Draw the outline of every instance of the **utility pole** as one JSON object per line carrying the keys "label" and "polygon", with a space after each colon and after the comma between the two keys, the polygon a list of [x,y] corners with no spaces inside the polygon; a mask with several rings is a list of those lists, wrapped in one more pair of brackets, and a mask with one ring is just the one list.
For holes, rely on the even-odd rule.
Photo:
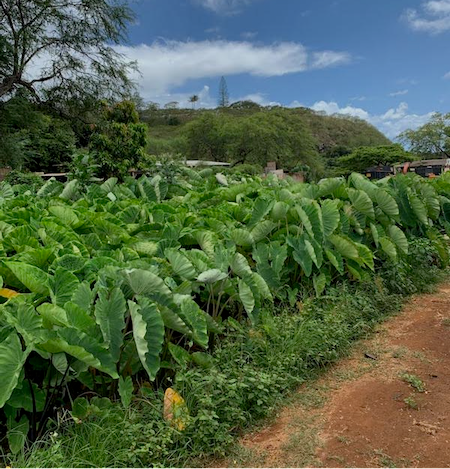
{"label": "utility pole", "polygon": [[229,97],[227,84],[225,79],[222,75],[219,86],[219,91],[218,106],[221,107],[228,107],[229,103]]}

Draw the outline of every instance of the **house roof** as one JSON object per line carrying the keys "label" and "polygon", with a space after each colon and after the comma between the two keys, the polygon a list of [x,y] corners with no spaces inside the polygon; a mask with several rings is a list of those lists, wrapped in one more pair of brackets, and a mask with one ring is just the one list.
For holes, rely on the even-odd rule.
{"label": "house roof", "polygon": [[[409,167],[415,168],[419,167],[428,166],[450,166],[450,159],[428,159],[430,160],[426,160],[414,161],[409,163]],[[396,166],[402,168],[409,162],[406,162],[398,165]]]}

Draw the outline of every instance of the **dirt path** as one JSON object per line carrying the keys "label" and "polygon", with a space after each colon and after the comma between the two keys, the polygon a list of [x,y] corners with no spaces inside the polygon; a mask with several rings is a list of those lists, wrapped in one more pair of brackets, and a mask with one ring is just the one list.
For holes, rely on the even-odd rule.
{"label": "dirt path", "polygon": [[313,383],[301,388],[289,405],[281,409],[271,425],[244,438],[235,453],[227,462],[227,466],[257,467],[450,467],[450,285],[444,285],[435,293],[414,298],[404,308],[402,313],[381,325],[372,337],[356,345],[350,357],[342,361]]}

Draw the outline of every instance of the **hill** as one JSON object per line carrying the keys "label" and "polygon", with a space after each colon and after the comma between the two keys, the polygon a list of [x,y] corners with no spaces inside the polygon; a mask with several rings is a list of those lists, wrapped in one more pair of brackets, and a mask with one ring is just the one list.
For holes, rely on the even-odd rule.
{"label": "hill", "polygon": [[390,145],[390,140],[368,122],[355,117],[336,115],[331,116],[316,112],[308,108],[262,107],[255,103],[246,101],[234,103],[226,108],[206,110],[164,108],[160,109],[154,105],[141,112],[141,120],[149,125],[149,143],[148,150],[151,154],[178,153],[191,158],[221,160],[237,163],[247,163],[264,165],[269,160],[274,160],[288,168],[304,164],[316,167],[319,172],[332,165],[333,158],[350,153],[355,148],[367,146]]}

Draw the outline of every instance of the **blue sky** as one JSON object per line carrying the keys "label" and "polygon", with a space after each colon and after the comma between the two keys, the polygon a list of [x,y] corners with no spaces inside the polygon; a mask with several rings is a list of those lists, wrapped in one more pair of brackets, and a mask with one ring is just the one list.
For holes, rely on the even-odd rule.
{"label": "blue sky", "polygon": [[137,62],[142,74],[137,78],[143,99],[162,103],[178,101],[183,107],[192,93],[200,96],[199,107],[215,107],[217,100],[219,79],[222,75],[226,77],[231,100],[251,99],[261,104],[278,103],[287,106],[303,105],[328,113],[346,113],[367,119],[392,138],[405,129],[419,126],[426,122],[434,111],[450,112],[450,0],[137,0],[132,5],[139,19],[129,32],[129,44],[118,49]]}

